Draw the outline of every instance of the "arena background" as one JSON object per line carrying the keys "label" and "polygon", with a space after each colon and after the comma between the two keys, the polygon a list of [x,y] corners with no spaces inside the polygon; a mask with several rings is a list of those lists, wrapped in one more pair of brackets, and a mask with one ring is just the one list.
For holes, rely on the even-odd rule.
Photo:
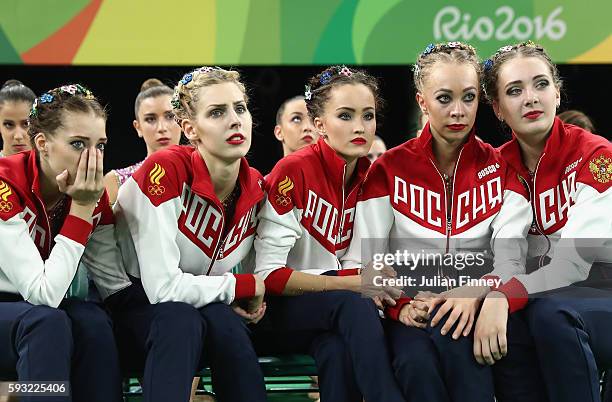
{"label": "arena background", "polygon": [[[307,1],[259,0],[148,1],[140,0],[3,0],[0,4],[0,82],[12,78],[19,79],[39,94],[47,89],[71,82],[79,82],[89,87],[107,105],[109,112],[107,131],[110,140],[105,159],[105,170],[128,165],[144,158],[146,148],[132,127],[133,103],[142,82],[148,78],[158,78],[172,86],[190,69],[203,65],[217,65],[239,69],[249,89],[250,107],[255,123],[253,145],[249,157],[252,165],[267,173],[282,153],[272,134],[276,109],[284,99],[303,92],[305,80],[329,64],[359,65],[380,78],[386,105],[379,120],[378,134],[392,147],[414,135],[416,106],[410,64],[428,43],[455,40],[465,41],[475,46],[483,59],[505,44],[531,39],[545,46],[559,66],[564,83],[562,109],[580,109],[593,119],[598,133],[610,139],[612,133],[609,112],[612,53],[611,2],[603,0],[576,1],[572,0],[531,0],[452,3],[438,0],[423,2],[392,0],[311,0]],[[496,120],[488,106],[482,104],[477,121],[477,135],[496,146],[510,137]]]}

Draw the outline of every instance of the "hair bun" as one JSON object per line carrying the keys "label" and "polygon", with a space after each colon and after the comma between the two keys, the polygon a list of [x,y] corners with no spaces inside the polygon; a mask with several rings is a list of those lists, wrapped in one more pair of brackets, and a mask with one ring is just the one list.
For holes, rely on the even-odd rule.
{"label": "hair bun", "polygon": [[142,92],[151,88],[159,86],[164,86],[164,85],[159,79],[153,78],[149,78],[142,83],[140,92],[141,91]]}
{"label": "hair bun", "polygon": [[2,85],[2,89],[14,86],[21,86],[25,85],[20,81],[15,79],[9,79]]}

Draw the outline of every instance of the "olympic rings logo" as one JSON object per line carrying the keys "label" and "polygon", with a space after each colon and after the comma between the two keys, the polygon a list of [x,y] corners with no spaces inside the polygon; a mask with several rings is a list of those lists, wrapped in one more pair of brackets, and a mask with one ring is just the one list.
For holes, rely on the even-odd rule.
{"label": "olympic rings logo", "polygon": [[158,185],[156,184],[148,187],[148,191],[151,195],[158,196],[162,195],[165,191],[165,187],[162,185]]}
{"label": "olympic rings logo", "polygon": [[277,194],[276,197],[276,203],[281,206],[285,207],[290,205],[291,203],[291,199],[290,197]]}
{"label": "olympic rings logo", "polygon": [[12,202],[8,201],[0,200],[0,212],[8,213],[9,212],[12,210],[13,206]]}

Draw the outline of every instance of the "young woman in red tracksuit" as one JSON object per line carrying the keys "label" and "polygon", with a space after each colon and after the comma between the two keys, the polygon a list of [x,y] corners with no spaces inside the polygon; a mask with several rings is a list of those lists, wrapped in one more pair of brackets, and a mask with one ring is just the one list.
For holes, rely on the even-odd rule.
{"label": "young woman in red tracksuit", "polygon": [[[495,256],[492,275],[483,277],[483,267],[467,267],[463,271],[455,270],[453,266],[439,267],[435,274],[428,274],[427,267],[414,277],[413,293],[424,288],[420,285],[422,277],[437,278],[440,283],[455,288],[435,297],[417,295],[416,299],[403,298],[387,309],[386,330],[392,351],[395,373],[406,398],[413,400],[444,401],[493,401],[493,378],[489,368],[478,364],[473,355],[472,327],[481,301],[489,291],[497,276],[508,278],[522,267],[520,250],[525,248],[524,238],[529,226],[529,207],[525,192],[512,171],[493,148],[476,137],[473,129],[480,92],[480,67],[474,48],[456,41],[444,44],[429,45],[417,60],[414,73],[418,104],[428,120],[420,136],[386,152],[373,165],[368,173],[356,208],[353,241],[343,260],[343,266],[365,266],[377,255],[403,250],[432,252],[444,255],[472,250],[474,254],[491,248]],[[467,275],[478,281],[478,286],[461,286],[459,279]]]}
{"label": "young woman in red tracksuit", "polygon": [[197,370],[206,365],[211,367],[215,392],[221,401],[266,401],[264,380],[250,338],[247,323],[259,321],[265,312],[263,280],[251,273],[234,273],[232,269],[240,263],[246,272],[253,271],[252,247],[259,204],[264,197],[263,179],[260,173],[249,166],[245,158],[251,144],[252,118],[247,106],[246,90],[237,72],[203,66],[185,75],[176,87],[172,103],[175,114],[192,146],[175,146],[155,152],[146,159],[141,168],[122,185],[115,208],[118,240],[126,269],[134,284],[130,290],[115,295],[108,300],[117,328],[118,343],[126,365],[141,368],[144,360],[144,401],[188,401],[193,377]]}
{"label": "young woman in red tracksuit", "polygon": [[[305,95],[308,112],[321,136],[317,143],[291,154],[280,161],[266,178],[267,197],[261,211],[255,244],[256,256],[256,272],[265,279],[269,313],[260,325],[268,323],[277,336],[290,343],[295,336],[326,334],[341,336],[352,360],[357,388],[348,375],[343,381],[320,372],[319,381],[323,387],[330,386],[343,391],[335,400],[360,401],[359,390],[368,401],[404,401],[393,376],[381,324],[373,300],[361,296],[362,279],[357,270],[341,270],[339,259],[345,252],[353,233],[352,227],[357,194],[369,165],[367,155],[376,130],[376,114],[380,105],[377,82],[372,76],[345,67],[333,66],[310,79]],[[331,359],[346,359],[345,355],[339,354]],[[320,275],[327,272],[335,275]]]}
{"label": "young woman in red tracksuit", "polygon": [[51,396],[44,400],[63,401],[120,401],[122,397],[119,361],[109,316],[96,304],[65,296],[79,266],[86,269],[98,288],[100,295],[105,298],[129,286],[130,282],[122,269],[114,235],[114,219],[103,184],[103,153],[107,140],[105,131],[106,113],[90,91],[78,84],[52,89],[36,99],[30,115],[29,134],[33,150],[0,159],[0,308],[0,375],[16,376],[19,381],[72,381],[64,396]]}
{"label": "young woman in red tracksuit", "polygon": [[542,47],[530,42],[500,48],[485,64],[485,85],[496,115],[512,129],[513,139],[500,148],[501,156],[514,168],[529,191],[533,214],[533,222],[528,237],[528,256],[535,261],[533,272],[522,271],[490,295],[483,305],[477,327],[490,329],[481,339],[482,344],[491,345],[493,357],[484,355],[479,358],[491,363],[502,356],[498,339],[505,339],[507,317],[521,316],[528,326],[530,334],[508,328],[509,351],[516,350],[515,357],[509,355],[496,364],[500,391],[513,397],[519,387],[525,396],[538,386],[525,377],[522,368],[538,360],[547,394],[550,401],[599,401],[599,370],[612,367],[612,343],[609,336],[612,330],[612,284],[609,279],[612,260],[612,213],[612,145],[605,139],[576,126],[564,123],[555,116],[560,103],[561,81],[556,67]]}

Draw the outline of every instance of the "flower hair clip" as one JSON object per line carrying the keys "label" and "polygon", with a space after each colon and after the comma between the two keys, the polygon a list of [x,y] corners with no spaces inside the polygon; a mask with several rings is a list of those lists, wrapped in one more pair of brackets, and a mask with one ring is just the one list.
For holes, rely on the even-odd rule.
{"label": "flower hair clip", "polygon": [[327,84],[331,81],[332,77],[332,76],[331,72],[327,71],[326,71],[322,73],[320,79],[320,84],[323,85]]}
{"label": "flower hair clip", "polygon": [[310,85],[306,85],[305,88],[304,96],[305,100],[311,100],[312,98],[312,94]]}
{"label": "flower hair clip", "polygon": [[185,74],[179,82],[180,84],[185,85],[190,84],[188,83],[192,82],[196,75],[209,73],[213,71],[221,69],[218,67],[204,66],[199,68],[198,68],[189,73]]}
{"label": "flower hair clip", "polygon": [[436,45],[432,43],[428,44],[422,53],[422,56],[424,56],[428,55],[434,51],[436,47]]}
{"label": "flower hair clip", "polygon": [[352,73],[353,74],[351,70],[347,67],[343,65],[339,70],[339,75],[342,75],[347,77],[351,77]]}
{"label": "flower hair clip", "polygon": [[218,67],[204,66],[196,70],[197,72],[202,74],[209,73],[211,72],[219,69]]}
{"label": "flower hair clip", "polygon": [[171,104],[174,110],[181,108],[180,107],[179,93],[176,91],[175,91],[171,100]]}
{"label": "flower hair clip", "polygon": [[81,95],[86,99],[90,100],[95,99],[94,95],[90,90],[83,86],[79,84],[72,84],[68,85],[65,85],[55,89],[50,92],[56,92],[68,94],[72,96]]}
{"label": "flower hair clip", "polygon": [[54,100],[54,96],[49,93],[45,93],[39,98],[41,104],[50,103]]}
{"label": "flower hair clip", "polygon": [[186,73],[179,82],[180,84],[185,85],[186,85],[191,82],[193,78],[193,74],[191,73]]}
{"label": "flower hair clip", "polygon": [[67,85],[60,87],[60,91],[63,92],[73,95],[76,95],[78,89],[76,85]]}

